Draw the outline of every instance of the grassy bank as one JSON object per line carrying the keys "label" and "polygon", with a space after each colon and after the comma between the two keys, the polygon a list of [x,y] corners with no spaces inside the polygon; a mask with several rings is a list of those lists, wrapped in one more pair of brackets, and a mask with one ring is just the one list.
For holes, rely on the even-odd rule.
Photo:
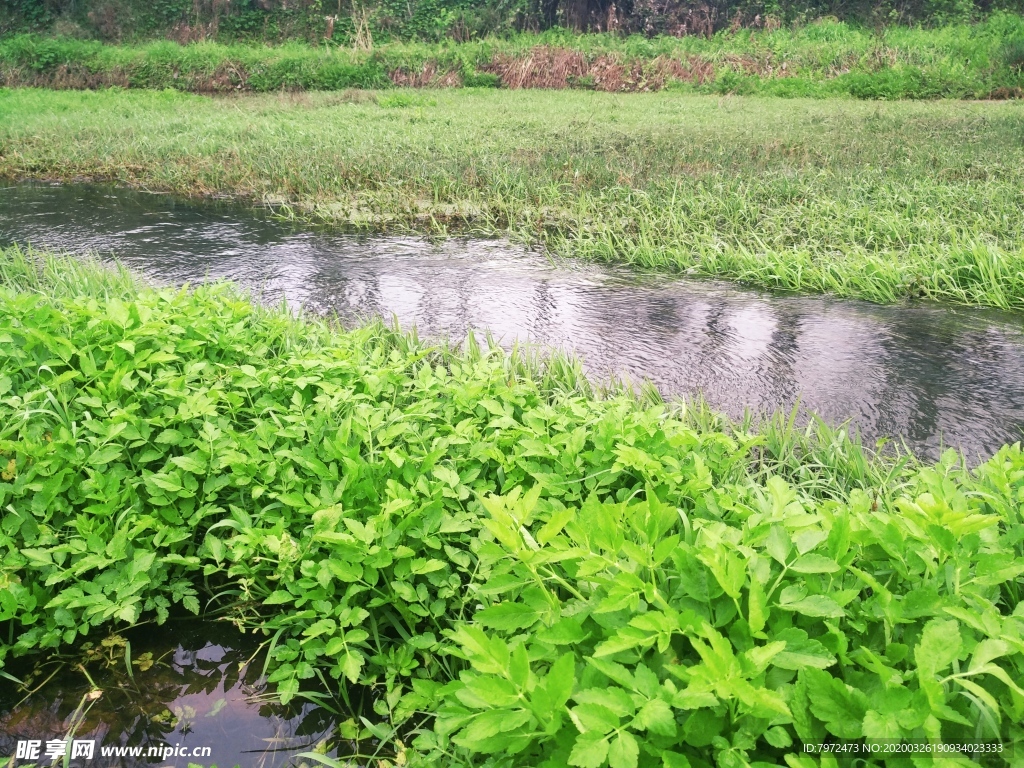
{"label": "grassy bank", "polygon": [[508,236],[575,256],[740,280],[760,285],[894,302],[911,296],[1004,307],[1024,307],[1024,144],[1024,110],[1019,103],[883,103],[569,92],[469,90],[317,93],[213,98],[166,92],[59,92],[19,89],[0,91],[0,177],[105,178],[190,195],[222,193],[275,204],[283,214],[347,226]]}
{"label": "grassy bank", "polygon": [[1024,17],[998,13],[983,22],[926,29],[889,26],[880,32],[827,20],[794,29],[725,31],[709,39],[700,36],[648,38],[607,34],[575,35],[557,31],[463,43],[391,43],[368,50],[296,44],[274,47],[206,42],[183,46],[165,41],[123,47],[68,38],[15,36],[0,40],[0,83],[65,88],[113,86],[211,92],[363,88],[472,85],[511,88],[571,88],[621,92],[669,89],[699,93],[815,97],[848,96],[873,99],[1008,98],[1024,96]]}
{"label": "grassy bank", "polygon": [[[624,395],[595,399],[569,361],[548,365],[474,347],[463,353],[428,346],[375,324],[350,331],[256,307],[224,286],[156,291],[138,287],[128,275],[8,250],[0,253],[0,446],[5,464],[0,487],[0,621],[0,661],[61,647],[180,611],[231,617],[267,640],[270,679],[285,699],[327,689],[345,700],[370,687],[376,695],[361,737],[388,741],[409,765],[589,766],[819,766],[799,745],[833,737],[958,742],[994,739],[1019,749],[1024,708],[1024,619],[1022,613],[1024,453],[1015,445],[969,473],[951,456],[935,467],[879,460],[828,429],[796,435],[780,421],[755,436],[698,411],[641,402]],[[390,741],[401,727],[405,746]]]}

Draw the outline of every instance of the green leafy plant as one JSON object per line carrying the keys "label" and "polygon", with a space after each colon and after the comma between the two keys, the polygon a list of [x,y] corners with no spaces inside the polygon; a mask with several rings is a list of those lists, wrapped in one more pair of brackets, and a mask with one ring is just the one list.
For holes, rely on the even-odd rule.
{"label": "green leafy plant", "polygon": [[463,72],[463,85],[467,87],[498,88],[501,86],[501,80],[498,75],[491,73],[473,71]]}
{"label": "green leafy plant", "polygon": [[[762,488],[733,494],[728,507],[687,510],[666,505],[652,486],[631,501],[600,501],[592,495],[582,504],[546,511],[535,494],[488,498],[486,528],[495,538],[480,554],[492,564],[473,622],[451,634],[471,668],[439,692],[441,703],[435,730],[417,743],[440,756],[451,745],[492,758],[493,765],[635,768],[639,766],[806,764],[793,744],[820,743],[828,738],[951,743],[990,740],[1012,747],[1024,739],[1024,604],[1021,600],[1020,518],[1018,509],[964,494],[949,477],[952,455],[938,467],[920,472],[890,510],[880,509],[860,490],[843,503],[814,504],[775,476]],[[1019,448],[1006,449],[980,471],[999,486],[1024,468]]]}
{"label": "green leafy plant", "polygon": [[263,637],[268,678],[283,701],[371,689],[375,719],[346,720],[344,732],[388,746],[410,763],[589,768],[821,766],[798,747],[833,737],[951,744],[990,739],[1016,750],[1024,736],[1024,525],[1024,452],[1014,444],[969,473],[950,452],[933,468],[872,457],[826,430],[799,443],[789,426],[755,434],[695,409],[669,407],[618,393],[596,399],[571,361],[541,362],[470,341],[463,352],[426,345],[377,323],[349,331],[257,307],[225,285],[176,290],[141,288],[126,274],[7,249],[0,253],[0,455],[5,463],[0,489],[0,622],[0,661],[109,637],[98,657],[143,668],[112,631],[179,612],[223,614]]}
{"label": "green leafy plant", "polygon": [[1002,52],[1002,58],[1007,66],[1019,73],[1024,69],[1024,37],[1018,37],[1005,42]]}

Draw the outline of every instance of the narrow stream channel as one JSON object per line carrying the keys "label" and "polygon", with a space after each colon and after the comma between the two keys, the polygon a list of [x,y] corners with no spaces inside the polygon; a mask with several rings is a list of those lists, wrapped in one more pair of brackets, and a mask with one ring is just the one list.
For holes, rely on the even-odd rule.
{"label": "narrow stream channel", "polygon": [[194,201],[102,186],[23,184],[0,188],[0,241],[112,256],[156,280],[177,283],[226,278],[259,291],[265,300],[286,302],[351,320],[374,315],[397,318],[402,327],[416,326],[421,336],[463,339],[468,329],[487,329],[505,344],[517,339],[577,353],[593,377],[652,381],[666,397],[702,394],[713,406],[737,418],[747,409],[765,414],[796,405],[834,424],[849,420],[867,442],[886,437],[902,440],[922,457],[935,458],[944,446],[960,447],[973,462],[1021,436],[1024,425],[1024,315],[932,305],[884,306],[825,297],[775,294],[718,282],[639,274],[628,269],[569,262],[553,263],[542,255],[498,241],[453,239],[437,245],[412,237],[356,236],[290,226],[244,206]]}

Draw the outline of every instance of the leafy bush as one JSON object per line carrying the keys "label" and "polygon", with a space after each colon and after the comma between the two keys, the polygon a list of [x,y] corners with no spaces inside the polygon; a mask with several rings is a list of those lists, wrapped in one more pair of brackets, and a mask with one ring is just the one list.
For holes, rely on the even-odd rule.
{"label": "leafy bush", "polygon": [[[833,0],[716,0],[700,3],[659,0],[633,0],[615,5],[605,0],[590,0],[584,3],[556,0],[378,0],[351,6],[318,0],[290,3],[283,0],[241,0],[232,3],[196,2],[189,0],[0,0],[0,32],[50,30],[62,22],[71,22],[106,40],[137,39],[163,35],[192,39],[212,37],[234,41],[242,39],[280,42],[287,39],[320,40],[329,34],[335,40],[351,42],[358,24],[367,24],[373,39],[465,40],[526,30],[557,30],[561,27],[580,32],[612,29],[648,36],[660,34],[683,35],[732,34],[738,26],[756,28],[821,20],[820,38],[827,41],[841,36],[841,24],[834,18],[869,26],[887,23],[920,24],[930,26],[969,21],[997,10],[1024,11],[1020,0],[875,0],[838,3]],[[329,28],[324,17],[328,13],[336,18]]]}
{"label": "leafy bush", "polygon": [[[175,605],[198,612],[200,578],[276,636],[273,679],[286,699],[319,667],[350,680],[403,676],[443,677],[449,662],[436,655],[446,629],[472,609],[465,587],[480,577],[475,551],[484,495],[546,479],[552,504],[573,502],[589,490],[624,498],[640,487],[634,471],[617,463],[620,442],[657,454],[669,451],[727,472],[741,447],[723,434],[700,435],[656,409],[643,410],[624,398],[596,402],[561,385],[551,390],[496,352],[461,357],[418,345],[375,324],[348,334],[259,310],[223,287],[113,295],[102,301],[76,287],[60,298],[0,288],[0,410],[7,425],[0,447],[10,464],[0,488],[4,555],[0,620],[14,620],[19,629],[13,646],[0,640],[0,657],[59,646],[112,621],[134,623],[147,614],[162,622]],[[666,488],[674,499],[690,491],[681,465]]]}
{"label": "leafy bush", "polygon": [[500,76],[490,73],[485,73],[473,71],[463,73],[463,85],[467,87],[499,88],[501,84]]}
{"label": "leafy bush", "polygon": [[[471,669],[443,688],[435,733],[420,738],[419,747],[441,752],[452,744],[491,758],[491,765],[585,768],[655,766],[813,765],[798,746],[833,739],[956,743],[986,740],[1019,745],[1024,737],[1024,604],[1021,600],[1021,515],[1014,496],[1024,488],[1024,455],[1014,446],[980,469],[981,487],[970,492],[948,477],[953,457],[916,475],[891,509],[880,509],[869,492],[856,491],[845,501],[813,504],[776,476],[762,488],[722,493],[707,481],[703,504],[684,510],[662,503],[654,486],[626,501],[599,501],[594,494],[583,503],[545,511],[535,493],[485,499],[491,541],[478,550],[492,569],[478,592],[485,607],[453,635]],[[642,457],[652,470],[666,457]]]}
{"label": "leafy bush", "polygon": [[307,58],[281,58],[258,65],[248,72],[247,86],[255,91],[270,91],[282,89],[321,90],[342,90],[348,88],[386,88],[391,84],[384,69],[379,63],[371,61],[356,63],[326,60],[312,61]]}
{"label": "leafy bush", "polygon": [[1009,41],[1003,46],[1002,56],[1003,60],[1008,67],[1018,72],[1024,71],[1024,37],[1020,37]]}
{"label": "leafy bush", "polygon": [[544,369],[471,344],[463,354],[421,345],[378,324],[347,332],[256,308],[223,286],[140,291],[129,279],[58,261],[39,263],[10,250],[0,256],[0,397],[2,472],[0,484],[0,620],[10,622],[13,644],[0,638],[0,658],[59,647],[107,626],[220,606],[269,637],[270,679],[286,701],[305,684],[377,686],[375,738],[389,739],[402,726],[418,730],[414,761],[553,768],[818,766],[798,745],[830,738],[958,742],[999,739],[1010,749],[1024,738],[1024,578],[1024,454],[1017,444],[969,474],[951,453],[935,467],[844,476],[840,465],[874,467],[854,446],[824,462],[812,444],[786,473],[806,481],[799,487],[764,464],[773,442],[621,396],[599,401],[588,395],[577,370],[555,360]]}

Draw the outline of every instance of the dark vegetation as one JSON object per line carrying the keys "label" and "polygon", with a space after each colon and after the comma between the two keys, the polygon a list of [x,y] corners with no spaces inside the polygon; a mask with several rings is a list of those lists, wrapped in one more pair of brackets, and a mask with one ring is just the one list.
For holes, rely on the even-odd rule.
{"label": "dark vegetation", "polygon": [[644,35],[705,36],[742,29],[770,29],[829,17],[875,28],[892,24],[938,25],[974,21],[996,11],[1024,12],[1021,0],[623,0],[311,0],[0,0],[0,34],[33,31],[119,42],[164,37],[182,42],[201,40],[281,42],[288,39],[329,40],[362,46],[392,39],[434,41],[447,39],[459,42],[518,32],[539,32],[558,27],[576,32],[609,32]]}

